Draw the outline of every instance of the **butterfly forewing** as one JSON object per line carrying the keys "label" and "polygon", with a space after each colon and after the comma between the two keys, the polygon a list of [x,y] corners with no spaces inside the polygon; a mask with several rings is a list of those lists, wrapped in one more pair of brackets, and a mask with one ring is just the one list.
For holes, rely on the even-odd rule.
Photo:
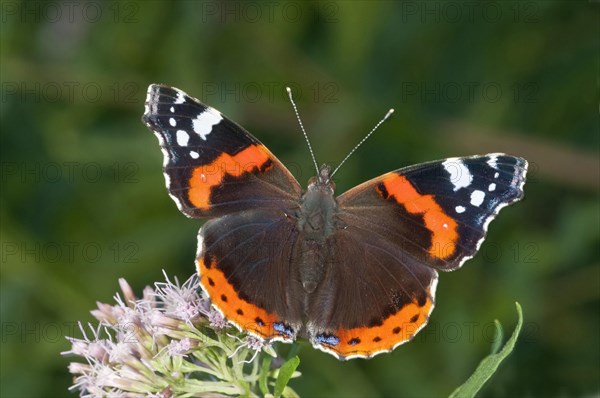
{"label": "butterfly forewing", "polygon": [[388,236],[410,254],[420,259],[424,264],[443,270],[452,270],[459,267],[476,253],[485,236],[489,222],[497,215],[500,209],[522,198],[528,163],[523,158],[502,154],[488,154],[488,155],[448,159],[412,166],[389,173],[360,185],[346,192],[338,198],[343,217],[368,225],[384,237]]}
{"label": "butterfly forewing", "polygon": [[169,194],[187,217],[213,217],[259,207],[278,208],[288,206],[298,200],[301,192],[300,186],[293,176],[269,150],[244,129],[217,111],[178,89],[162,85],[151,85],[148,90],[143,121],[157,136],[164,155],[164,173]]}

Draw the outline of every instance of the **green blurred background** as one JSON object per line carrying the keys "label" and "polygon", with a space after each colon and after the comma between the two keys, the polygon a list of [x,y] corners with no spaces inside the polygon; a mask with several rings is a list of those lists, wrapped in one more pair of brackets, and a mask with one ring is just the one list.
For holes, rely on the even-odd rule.
{"label": "green blurred background", "polygon": [[162,279],[161,268],[183,280],[192,274],[199,221],[184,218],[166,194],[161,170],[162,158],[156,139],[140,122],[147,84],[160,82],[177,86],[224,112],[258,137],[290,168],[303,185],[312,174],[311,160],[283,87],[291,85],[320,162],[338,162],[391,106],[397,111],[336,175],[339,192],[386,171],[420,162],[452,156],[501,151],[526,157],[531,164],[525,200],[505,210],[493,224],[479,254],[458,272],[441,275],[436,306],[428,327],[411,343],[373,359],[342,362],[300,343],[302,377],[291,384],[303,396],[445,396],[465,380],[490,349],[493,319],[498,318],[509,332],[516,325],[515,300],[524,306],[525,324],[518,346],[485,389],[481,396],[596,396],[600,393],[599,148],[598,88],[600,22],[598,2],[575,1],[417,2],[199,2],[1,1],[1,163],[1,393],[2,397],[69,396],[68,359],[58,354],[70,347],[63,335],[79,335],[74,322],[93,320],[89,314],[96,301],[113,302],[118,277],[125,277],[139,294],[144,286]]}

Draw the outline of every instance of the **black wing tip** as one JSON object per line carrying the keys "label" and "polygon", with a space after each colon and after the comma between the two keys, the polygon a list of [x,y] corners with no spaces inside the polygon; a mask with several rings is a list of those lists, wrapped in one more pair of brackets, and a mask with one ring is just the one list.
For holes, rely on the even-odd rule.
{"label": "black wing tip", "polygon": [[159,105],[162,105],[170,103],[176,104],[177,103],[183,103],[192,98],[183,91],[172,86],[158,83],[153,83],[148,86],[144,112],[141,119],[143,123],[151,129],[155,129],[157,126],[157,119],[159,112]]}
{"label": "black wing tip", "polygon": [[166,96],[174,98],[179,94],[188,95],[184,91],[172,86],[163,84],[153,83],[148,86],[147,92],[146,103],[152,103],[157,102],[160,96]]}
{"label": "black wing tip", "polygon": [[513,202],[520,200],[524,197],[524,186],[527,180],[527,174],[529,165],[528,161],[524,158],[518,156],[514,156],[508,155],[515,160],[513,180],[511,182],[511,186],[517,187],[518,193]]}
{"label": "black wing tip", "polygon": [[148,103],[152,102],[159,96],[162,91],[165,91],[165,89],[170,89],[171,87],[167,85],[153,83],[148,86],[147,90],[146,103]]}
{"label": "black wing tip", "polygon": [[512,167],[512,179],[510,182],[510,186],[516,188],[517,194],[512,200],[508,201],[509,204],[518,201],[524,197],[524,185],[527,180],[527,175],[529,163],[526,159],[522,157],[504,153],[490,153],[484,156],[489,159],[494,159],[501,165]]}
{"label": "black wing tip", "polygon": [[148,87],[148,93],[153,92],[164,90],[173,90],[178,91],[176,90],[182,91],[177,88],[173,86],[167,84],[161,83],[150,83]]}

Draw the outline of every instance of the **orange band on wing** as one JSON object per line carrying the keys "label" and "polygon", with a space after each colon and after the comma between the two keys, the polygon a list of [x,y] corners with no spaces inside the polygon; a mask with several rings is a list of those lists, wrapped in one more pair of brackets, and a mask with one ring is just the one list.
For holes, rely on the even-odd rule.
{"label": "orange band on wing", "polygon": [[195,207],[205,210],[211,206],[210,197],[212,188],[220,185],[226,175],[237,177],[246,173],[250,173],[259,170],[267,164],[271,158],[270,153],[261,145],[251,145],[233,156],[226,153],[223,153],[212,162],[208,164],[197,167],[193,172],[189,182],[189,200]]}
{"label": "orange band on wing", "polygon": [[221,270],[218,269],[213,261],[209,267],[205,266],[202,255],[197,261],[197,266],[201,285],[211,299],[213,305],[217,307],[222,313],[225,318],[247,332],[253,333],[264,339],[268,339],[277,338],[290,341],[291,337],[274,329],[274,325],[281,322],[277,316],[240,298],[235,289],[227,279]]}
{"label": "orange band on wing", "polygon": [[447,215],[434,199],[432,195],[421,195],[405,177],[391,173],[382,180],[389,195],[393,195],[396,201],[405,207],[407,211],[413,214],[422,214],[426,227],[432,234],[432,241],[429,250],[429,254],[433,257],[442,259],[446,259],[455,253],[458,237],[456,221]]}
{"label": "orange band on wing", "polygon": [[410,340],[425,324],[433,307],[432,301],[428,298],[423,306],[419,306],[416,301],[403,307],[395,314],[385,319],[382,325],[371,327],[362,327],[350,329],[339,329],[335,334],[339,339],[339,343],[334,346],[323,346],[327,350],[332,351],[342,357],[350,357],[354,356],[363,357],[370,357],[378,353],[390,351],[398,345]]}

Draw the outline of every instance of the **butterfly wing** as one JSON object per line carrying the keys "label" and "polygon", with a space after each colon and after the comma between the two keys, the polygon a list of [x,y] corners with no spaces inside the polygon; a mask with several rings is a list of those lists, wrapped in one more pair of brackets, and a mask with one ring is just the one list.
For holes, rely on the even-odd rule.
{"label": "butterfly wing", "polygon": [[296,241],[295,223],[287,217],[297,205],[302,190],[292,175],[268,149],[244,129],[215,110],[176,88],[156,84],[149,86],[143,121],[157,136],[164,155],[164,173],[168,191],[180,210],[188,217],[202,217],[215,218],[205,223],[198,235],[197,265],[201,286],[210,297],[213,305],[233,324],[261,338],[288,341],[293,340],[299,328],[295,301],[290,289],[290,253]]}
{"label": "butterfly wing", "polygon": [[384,223],[370,223],[372,229],[395,241],[409,253],[429,266],[446,271],[457,269],[477,252],[486,234],[488,225],[502,208],[521,199],[528,165],[526,159],[503,154],[489,154],[482,156],[452,158],[417,165],[391,172],[353,188],[339,197],[338,202],[349,222],[369,223],[369,219],[385,220]]}
{"label": "butterfly wing", "polygon": [[260,208],[230,215],[208,221],[200,231],[197,263],[201,285],[211,298],[214,306],[231,322],[240,328],[262,338],[289,341],[293,340],[301,325],[301,296],[295,295],[292,285],[295,275],[290,259],[298,236],[294,221],[282,215],[281,210]]}
{"label": "butterfly wing", "polygon": [[465,158],[454,158],[422,164],[394,171],[355,187],[338,198],[340,226],[331,238],[330,245],[332,251],[324,281],[311,304],[309,332],[314,346],[342,358],[369,357],[381,352],[387,352],[413,337],[426,323],[434,304],[437,270],[451,271],[458,268],[476,253],[485,236],[488,225],[501,208],[522,198],[527,166],[525,159],[501,154],[492,154]]}
{"label": "butterfly wing", "polygon": [[387,352],[412,338],[426,323],[434,304],[435,289],[437,282],[437,271],[424,265],[416,259],[408,255],[394,242],[384,239],[363,223],[353,223],[338,231],[330,238],[331,254],[325,267],[326,271],[323,281],[313,294],[308,314],[308,332],[314,347],[335,355],[339,360],[358,357],[367,358],[382,352]]}
{"label": "butterfly wing", "polygon": [[163,85],[154,84],[149,86],[142,120],[157,136],[164,155],[164,173],[168,192],[180,210],[188,217],[213,217],[259,207],[277,208],[288,207],[297,201],[301,193],[301,187],[292,175],[270,151],[246,130],[217,111],[178,89]]}

